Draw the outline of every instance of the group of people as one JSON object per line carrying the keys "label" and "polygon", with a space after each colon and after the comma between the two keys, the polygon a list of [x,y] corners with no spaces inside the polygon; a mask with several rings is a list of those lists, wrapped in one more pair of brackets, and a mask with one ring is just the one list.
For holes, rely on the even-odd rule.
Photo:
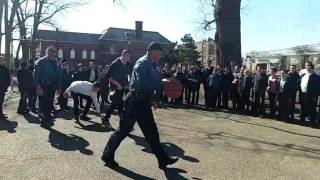
{"label": "group of people", "polygon": [[[103,152],[101,159],[105,162],[106,166],[114,168],[119,165],[114,158],[116,150],[122,141],[133,129],[135,122],[137,122],[151,148],[156,156],[160,169],[165,169],[167,165],[175,163],[179,158],[170,158],[161,145],[158,130],[153,117],[152,107],[156,109],[157,105],[154,93],[161,84],[161,77],[156,68],[161,56],[163,49],[159,43],[151,43],[148,47],[146,55],[142,56],[134,65],[130,60],[130,52],[127,50],[123,50],[120,57],[113,61],[110,66],[106,67],[105,71],[95,68],[94,62],[90,62],[88,70],[83,71],[83,64],[77,64],[77,70],[73,72],[69,62],[63,61],[58,61],[56,57],[57,51],[54,46],[49,46],[46,51],[46,56],[36,61],[25,61],[21,63],[21,67],[18,72],[18,85],[21,96],[17,113],[24,115],[30,111],[38,113],[42,128],[49,129],[54,126],[53,115],[55,109],[54,102],[56,95],[61,109],[68,110],[68,97],[71,96],[73,100],[73,105],[74,119],[80,124],[79,119],[88,119],[87,114],[93,104],[97,115],[101,117],[103,126],[110,127],[109,119],[115,108],[117,107],[120,119],[119,127],[113,134],[109,140]],[[0,94],[1,120],[7,118],[2,109],[5,93],[10,84],[10,74],[4,63],[4,58],[0,56]],[[108,100],[109,94],[111,102],[103,117],[101,105]],[[37,99],[39,102],[39,112],[35,107]],[[83,108],[81,117],[79,106]],[[84,99],[86,101],[86,105],[81,104]],[[101,97],[101,102],[99,103],[98,97]]]}
{"label": "group of people", "polygon": [[[264,117],[275,118],[289,122],[294,122],[297,109],[297,104],[300,105],[300,122],[303,124],[307,123],[306,118],[308,118],[312,126],[320,126],[320,116],[317,111],[318,97],[320,94],[319,82],[320,78],[314,71],[314,65],[309,61],[305,63],[305,68],[298,73],[295,65],[291,65],[289,70],[283,69],[279,70],[273,66],[268,74],[263,66],[258,65],[253,73],[245,65],[232,67],[224,67],[217,65],[215,69],[209,62],[205,68],[198,66],[190,68],[179,66],[172,70],[167,64],[162,71],[163,78],[174,77],[184,85],[182,96],[177,99],[169,102],[170,103],[180,104],[185,100],[186,105],[198,105],[199,101],[199,94],[201,85],[203,85],[204,92],[205,106],[213,111],[220,109],[225,109],[249,115]],[[168,98],[163,95],[160,87],[158,100],[168,104]],[[269,107],[269,112],[266,111],[266,107]]]}

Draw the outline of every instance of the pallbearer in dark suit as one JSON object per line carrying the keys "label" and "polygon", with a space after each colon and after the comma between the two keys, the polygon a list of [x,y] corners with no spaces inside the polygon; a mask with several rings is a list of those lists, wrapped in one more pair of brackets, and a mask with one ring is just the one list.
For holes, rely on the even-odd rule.
{"label": "pallbearer in dark suit", "polygon": [[300,88],[299,87],[298,81],[300,78],[299,74],[296,71],[296,67],[295,65],[291,65],[290,68],[290,70],[288,74],[287,83],[288,89],[287,87],[289,102],[289,108],[288,112],[291,120],[294,120],[294,116],[296,101],[296,96],[297,92]]}
{"label": "pallbearer in dark suit", "polygon": [[290,87],[288,81],[288,71],[286,70],[282,70],[281,72],[281,76],[279,82],[279,91],[278,98],[279,104],[277,109],[278,111],[278,118],[281,120],[289,121],[289,101]]}
{"label": "pallbearer in dark suit", "polygon": [[240,101],[240,110],[246,110],[244,111],[249,112],[251,103],[250,102],[250,94],[252,87],[252,77],[250,73],[250,70],[246,69],[245,71],[244,69],[244,76],[240,79],[239,83]]}
{"label": "pallbearer in dark suit", "polygon": [[301,122],[305,122],[305,117],[310,117],[311,125],[311,126],[315,126],[316,124],[317,118],[317,114],[316,107],[319,94],[319,88],[320,80],[319,76],[314,73],[314,65],[310,62],[306,62],[305,65],[307,72],[301,77],[299,82],[302,94],[301,95],[302,99],[301,100],[301,116],[300,118]]}

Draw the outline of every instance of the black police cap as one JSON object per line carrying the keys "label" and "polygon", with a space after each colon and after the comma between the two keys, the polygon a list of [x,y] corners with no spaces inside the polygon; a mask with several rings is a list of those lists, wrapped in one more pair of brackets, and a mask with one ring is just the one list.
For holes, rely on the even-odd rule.
{"label": "black police cap", "polygon": [[148,51],[156,50],[163,51],[163,49],[160,44],[155,42],[151,42],[148,46]]}

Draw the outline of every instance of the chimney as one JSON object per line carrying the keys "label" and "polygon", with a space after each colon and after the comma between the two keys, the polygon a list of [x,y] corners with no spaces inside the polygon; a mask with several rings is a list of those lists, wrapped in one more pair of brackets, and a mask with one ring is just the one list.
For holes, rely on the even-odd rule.
{"label": "chimney", "polygon": [[135,22],[136,30],[135,28],[136,32],[136,38],[140,40],[144,39],[143,38],[143,22],[141,21],[137,21]]}

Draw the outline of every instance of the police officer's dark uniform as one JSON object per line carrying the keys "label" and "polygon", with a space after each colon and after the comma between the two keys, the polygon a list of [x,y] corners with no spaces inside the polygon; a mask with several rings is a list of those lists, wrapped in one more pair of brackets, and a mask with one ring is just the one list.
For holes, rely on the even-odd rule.
{"label": "police officer's dark uniform", "polygon": [[[5,66],[5,65],[0,64],[0,120],[2,119],[6,119],[7,117],[3,112],[3,108],[2,110],[5,94],[7,90],[10,85],[11,80],[9,71]],[[0,61],[4,61],[4,57],[0,56],[1,60]]]}
{"label": "police officer's dark uniform", "polygon": [[[120,118],[123,110],[123,97],[126,93],[128,88],[129,82],[129,77],[131,74],[132,69],[132,65],[128,62],[124,64],[121,59],[120,57],[111,63],[111,64],[105,75],[107,79],[111,78],[118,82],[121,85],[122,89],[117,89],[116,85],[110,82],[111,87],[111,91],[115,92],[111,95],[111,104],[109,108],[107,109],[105,119],[104,117],[103,122],[108,124],[109,119],[110,119],[111,115],[115,108],[118,108],[118,111]],[[129,53],[128,51],[124,50],[123,53]]]}
{"label": "police officer's dark uniform", "polygon": [[47,56],[42,58],[36,62],[34,80],[37,88],[41,87],[43,91],[43,95],[38,95],[39,101],[39,107],[41,115],[42,115],[41,120],[41,126],[47,128],[53,125],[52,116],[51,118],[51,113],[53,109],[53,104],[56,90],[61,90],[62,82],[61,73],[61,69],[59,65],[59,63],[56,58],[50,59]]}
{"label": "police officer's dark uniform", "polygon": [[115,152],[124,138],[129,134],[135,123],[137,121],[139,126],[145,137],[153,152],[156,156],[159,164],[159,168],[164,169],[167,165],[175,163],[178,159],[171,159],[164,150],[160,143],[158,130],[156,125],[154,121],[151,105],[155,100],[154,93],[158,85],[161,81],[160,75],[156,68],[156,64],[153,63],[149,56],[149,53],[154,53],[151,51],[158,50],[162,50],[160,44],[156,43],[151,43],[148,47],[148,54],[140,58],[136,63],[133,70],[131,83],[130,84],[130,91],[127,95],[125,99],[125,106],[122,118],[121,118],[118,130],[115,131],[109,140],[101,158],[105,162],[107,166],[112,167],[118,166],[118,163],[114,161]]}

